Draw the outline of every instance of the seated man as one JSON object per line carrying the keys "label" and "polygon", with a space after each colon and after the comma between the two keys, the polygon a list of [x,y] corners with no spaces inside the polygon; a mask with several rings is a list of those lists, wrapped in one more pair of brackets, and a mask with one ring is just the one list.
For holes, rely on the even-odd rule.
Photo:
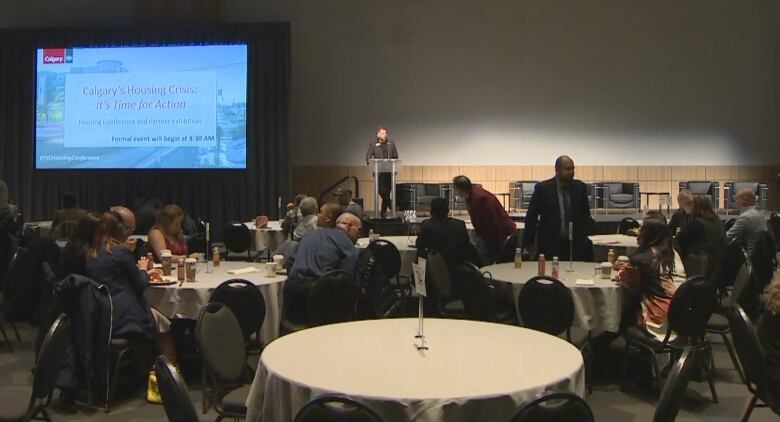
{"label": "seated man", "polygon": [[726,233],[726,238],[730,242],[736,239],[743,243],[749,256],[752,256],[761,233],[768,230],[766,220],[762,212],[755,208],[756,200],[754,192],[749,189],[745,189],[738,192],[735,197],[735,203],[740,210],[740,214],[731,228]]}
{"label": "seated man", "polygon": [[306,197],[300,201],[299,208],[301,214],[300,221],[294,229],[292,237],[293,240],[298,241],[307,233],[318,228],[317,223],[318,218],[317,213],[318,209],[317,204],[317,200],[313,197]]}
{"label": "seated man", "polygon": [[[448,217],[449,210],[447,200],[439,197],[431,201],[430,218],[422,223],[416,241],[416,248],[419,256],[425,257],[428,250],[434,250],[442,252],[448,260],[448,264],[452,269],[458,264],[465,261],[473,261],[477,258],[472,245],[470,244],[467,229],[464,221]],[[474,263],[479,265],[479,261]]]}
{"label": "seated man", "polygon": [[307,317],[308,295],[316,279],[329,271],[342,270],[349,274],[354,274],[357,266],[357,260],[359,252],[355,245],[360,233],[361,220],[351,213],[343,213],[336,219],[336,228],[324,228],[317,230],[312,230],[302,237],[295,252],[288,260],[292,262],[288,279],[284,286],[284,306],[286,318],[291,322],[306,323]]}
{"label": "seated man", "polygon": [[332,228],[336,226],[336,219],[344,212],[342,207],[338,203],[330,202],[324,204],[320,206],[320,211],[317,220],[317,226],[321,228]]}
{"label": "seated man", "polygon": [[361,206],[354,201],[352,197],[352,191],[349,189],[343,189],[339,188],[333,195],[336,196],[339,203],[344,209],[344,212],[348,212],[352,213],[360,218],[361,220],[364,219],[364,212]]}

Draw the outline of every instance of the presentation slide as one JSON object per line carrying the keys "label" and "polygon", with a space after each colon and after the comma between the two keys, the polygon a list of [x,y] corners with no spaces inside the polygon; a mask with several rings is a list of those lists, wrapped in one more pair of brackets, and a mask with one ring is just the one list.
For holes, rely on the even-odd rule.
{"label": "presentation slide", "polygon": [[37,51],[36,82],[36,169],[246,169],[247,48],[245,44],[225,45],[89,48],[44,48]]}

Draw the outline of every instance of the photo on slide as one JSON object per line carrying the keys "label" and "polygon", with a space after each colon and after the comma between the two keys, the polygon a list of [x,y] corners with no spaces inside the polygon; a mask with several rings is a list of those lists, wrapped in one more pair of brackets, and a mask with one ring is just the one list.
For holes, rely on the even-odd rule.
{"label": "photo on slide", "polygon": [[221,45],[88,48],[38,48],[36,60],[35,139],[36,169],[246,169],[247,46],[243,44]]}

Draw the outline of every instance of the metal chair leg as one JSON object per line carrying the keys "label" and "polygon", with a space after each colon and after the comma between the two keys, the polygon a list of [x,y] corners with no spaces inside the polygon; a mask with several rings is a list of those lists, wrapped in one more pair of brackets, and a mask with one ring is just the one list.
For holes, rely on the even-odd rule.
{"label": "metal chair leg", "polygon": [[118,353],[114,367],[114,373],[111,381],[111,385],[109,389],[109,393],[106,401],[104,409],[105,413],[109,413],[111,405],[113,402],[119,378],[119,372],[124,356],[129,349],[123,349]]}
{"label": "metal chair leg", "polygon": [[708,350],[706,349],[704,350],[705,354],[701,356],[705,358],[700,360],[701,369],[705,371],[710,390],[712,395],[713,403],[717,404],[719,402],[713,378],[713,373],[712,366],[708,367],[706,360],[708,357],[712,362],[713,358],[711,351],[707,354]]}
{"label": "metal chair leg", "polygon": [[753,409],[754,408],[758,398],[756,394],[753,394],[748,401],[744,410],[741,418],[741,422],[746,422],[748,421]]}
{"label": "metal chair leg", "polygon": [[9,323],[12,328],[14,332],[18,342],[22,342],[22,340],[16,326],[14,322],[9,322]]}
{"label": "metal chair leg", "polygon": [[12,345],[8,337],[5,329],[4,324],[1,320],[0,323],[0,335],[1,333],[3,338],[6,346],[9,352],[12,353],[14,352]]}
{"label": "metal chair leg", "polygon": [[721,336],[729,354],[733,364],[739,375],[742,382],[746,382],[744,374],[740,364],[739,363],[737,357],[733,348],[727,336],[724,332]]}

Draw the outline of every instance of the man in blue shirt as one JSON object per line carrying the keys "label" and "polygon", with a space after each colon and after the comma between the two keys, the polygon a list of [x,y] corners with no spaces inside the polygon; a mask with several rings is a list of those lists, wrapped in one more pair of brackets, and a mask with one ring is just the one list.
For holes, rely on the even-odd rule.
{"label": "man in blue shirt", "polygon": [[352,276],[356,270],[359,251],[354,245],[360,234],[361,220],[352,213],[342,213],[336,220],[336,228],[323,228],[306,233],[301,239],[294,254],[287,259],[293,263],[290,267],[289,276],[284,286],[284,303],[283,307],[286,319],[291,322],[298,323],[307,323],[308,296],[315,280],[331,270],[342,270]]}
{"label": "man in blue shirt", "polygon": [[308,232],[302,237],[295,253],[291,258],[293,262],[288,276],[296,278],[316,278],[331,270],[342,269],[349,273],[354,273],[356,267],[358,251],[354,244],[358,238],[361,225],[361,221],[354,214],[345,212],[336,219],[336,228],[325,228]]}

